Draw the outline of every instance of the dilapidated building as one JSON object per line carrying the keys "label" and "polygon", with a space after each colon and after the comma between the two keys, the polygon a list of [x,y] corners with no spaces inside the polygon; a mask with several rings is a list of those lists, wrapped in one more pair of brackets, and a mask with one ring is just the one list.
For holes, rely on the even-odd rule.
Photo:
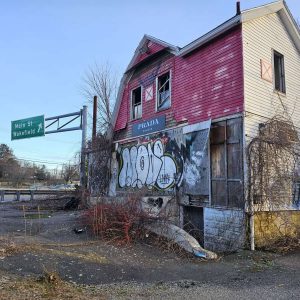
{"label": "dilapidated building", "polygon": [[[300,42],[300,31],[284,0],[240,12],[238,4],[236,15],[214,29],[182,48],[170,44],[147,35],[142,38],[122,79],[114,112],[113,137],[113,148],[109,194],[120,197],[131,191],[143,191],[143,200],[158,208],[170,205],[174,207],[176,217],[173,221],[185,229],[197,229],[196,237],[205,248],[215,250],[231,250],[243,247],[247,240],[249,213],[253,211],[257,201],[264,198],[264,192],[251,191],[251,181],[253,177],[253,158],[249,153],[249,146],[254,139],[261,135],[266,124],[280,116],[287,118],[296,129],[300,124]],[[282,187],[283,197],[286,201],[283,209],[299,221],[299,202],[297,194],[297,183],[293,181],[289,188]],[[270,187],[273,183],[269,180]]]}

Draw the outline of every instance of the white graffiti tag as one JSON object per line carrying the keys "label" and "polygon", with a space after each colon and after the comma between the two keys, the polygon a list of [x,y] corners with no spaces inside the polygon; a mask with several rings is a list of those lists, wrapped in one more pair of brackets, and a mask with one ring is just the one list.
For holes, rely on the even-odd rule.
{"label": "white graffiti tag", "polygon": [[164,154],[164,148],[161,140],[156,140],[152,147],[151,143],[146,145],[134,146],[130,148],[123,148],[121,155],[121,161],[119,177],[119,185],[121,188],[128,187],[135,187],[142,188],[144,185],[151,189],[154,185],[160,189],[167,189],[174,185],[177,171],[175,160],[168,154]]}

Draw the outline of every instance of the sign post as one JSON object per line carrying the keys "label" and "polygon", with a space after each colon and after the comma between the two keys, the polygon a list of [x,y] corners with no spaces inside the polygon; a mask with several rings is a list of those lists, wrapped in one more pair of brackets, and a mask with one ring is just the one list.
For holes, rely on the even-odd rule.
{"label": "sign post", "polygon": [[29,118],[17,120],[11,122],[11,140],[15,140],[29,138],[43,136],[45,135],[45,124],[44,115],[40,115],[42,116],[37,116]]}
{"label": "sign post", "polygon": [[[58,133],[62,132],[78,130],[82,130],[81,160],[80,181],[82,187],[85,188],[87,182],[86,173],[86,150],[87,128],[87,105],[82,107],[84,108],[77,112],[52,117],[44,118],[44,115],[13,121],[11,123],[11,140],[15,140],[43,136],[46,134]],[[76,120],[80,120],[80,125],[74,127],[70,127],[70,124]],[[44,125],[46,120],[46,126]],[[56,126],[56,128],[52,127]]]}

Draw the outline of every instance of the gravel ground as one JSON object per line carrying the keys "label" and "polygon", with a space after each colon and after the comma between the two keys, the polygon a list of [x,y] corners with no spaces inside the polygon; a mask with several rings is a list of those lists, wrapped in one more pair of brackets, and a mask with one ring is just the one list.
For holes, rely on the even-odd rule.
{"label": "gravel ground", "polygon": [[[76,235],[72,229],[80,227],[80,211],[70,212],[50,210],[43,210],[41,219],[29,218],[29,214],[36,215],[36,205],[25,203],[9,204],[0,204],[0,298],[9,283],[26,279],[34,280],[46,272],[57,273],[64,282],[82,290],[82,295],[77,299],[92,299],[91,294],[97,299],[228,299],[252,299],[258,297],[262,299],[300,299],[300,252],[291,253],[284,255],[271,253],[243,251],[222,257],[217,261],[205,261],[187,256],[180,256],[174,252],[166,252],[150,244],[142,243],[125,247],[112,245],[94,239],[86,232]],[[31,297],[17,298],[17,291],[14,297],[9,294],[9,299],[41,299]],[[26,205],[25,211],[27,218],[25,227],[24,213],[22,205]],[[58,297],[45,299],[68,299]],[[7,252],[1,252],[8,245]]]}

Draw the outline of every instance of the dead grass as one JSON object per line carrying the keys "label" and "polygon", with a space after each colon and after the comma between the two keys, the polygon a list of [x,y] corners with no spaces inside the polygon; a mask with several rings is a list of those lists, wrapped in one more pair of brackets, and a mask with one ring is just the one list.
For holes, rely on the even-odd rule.
{"label": "dead grass", "polygon": [[0,238],[0,259],[2,259],[6,257],[14,254],[18,252],[18,248],[14,241],[8,238]]}
{"label": "dead grass", "polygon": [[93,252],[85,253],[73,251],[67,251],[62,248],[68,247],[81,246],[84,244],[42,244],[35,244],[31,243],[27,244],[19,244],[15,243],[12,239],[6,238],[0,238],[0,259],[4,259],[5,257],[13,255],[22,252],[37,252],[46,253],[58,256],[63,256],[95,263],[104,264],[109,262],[105,257]]}
{"label": "dead grass", "polygon": [[293,252],[297,250],[300,250],[300,235],[296,237],[284,236],[280,238],[278,238],[273,242],[266,246],[261,250],[264,250],[269,251],[277,253],[284,253]]}
{"label": "dead grass", "polygon": [[38,279],[19,279],[10,281],[6,281],[3,285],[0,281],[0,300],[5,300],[9,299],[14,300],[23,300],[48,299],[63,300],[67,299],[80,300],[100,300],[107,299],[102,294],[91,292],[78,286],[64,281],[60,279],[58,275],[55,273],[44,272],[46,273]]}
{"label": "dead grass", "polygon": [[[108,260],[104,257],[95,253],[91,252],[87,253],[81,253],[73,251],[67,251],[60,249],[54,248],[49,248],[48,245],[38,244],[32,245],[34,244],[30,244],[28,245],[22,245],[22,251],[31,252],[37,252],[46,253],[59,256],[72,257],[70,258],[78,259],[90,262],[97,263],[101,264],[108,263]],[[60,247],[60,244],[56,246]]]}
{"label": "dead grass", "polygon": [[95,253],[82,253],[66,251],[58,249],[49,248],[41,247],[33,247],[33,250],[36,251],[46,252],[50,254],[61,256],[65,256],[87,261],[101,264],[108,263],[108,261],[106,258]]}

